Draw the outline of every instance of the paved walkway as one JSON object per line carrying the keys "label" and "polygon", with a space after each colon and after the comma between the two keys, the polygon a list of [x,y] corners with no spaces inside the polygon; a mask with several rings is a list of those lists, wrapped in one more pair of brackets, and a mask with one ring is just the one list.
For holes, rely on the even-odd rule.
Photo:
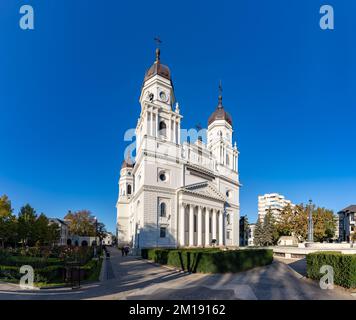
{"label": "paved walkway", "polygon": [[248,299],[356,299],[351,294],[344,290],[337,288],[333,290],[321,290],[317,283],[304,278],[283,263],[276,261],[271,265],[236,274],[187,274],[131,257],[122,257],[120,252],[114,248],[110,248],[111,254],[111,259],[107,261],[105,271],[102,282],[84,286],[80,290],[63,289],[39,290],[22,292],[17,285],[0,284],[0,299],[70,299],[104,299],[108,300],[127,299],[177,299],[188,300],[193,299],[208,300],[221,299],[225,300]]}

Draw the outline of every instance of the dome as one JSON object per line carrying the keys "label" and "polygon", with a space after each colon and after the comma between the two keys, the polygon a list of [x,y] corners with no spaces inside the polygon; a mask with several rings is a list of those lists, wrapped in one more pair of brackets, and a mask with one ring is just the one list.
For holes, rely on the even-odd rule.
{"label": "dome", "polygon": [[144,81],[146,81],[153,77],[153,76],[158,75],[171,81],[171,73],[169,68],[165,65],[160,63],[160,51],[157,47],[156,52],[156,60],[152,66],[148,69],[145,75]]}
{"label": "dome", "polygon": [[219,99],[219,103],[216,109],[211,115],[208,120],[208,125],[212,124],[214,121],[219,120],[224,120],[230,124],[232,127],[232,118],[230,114],[224,110],[224,108],[222,104],[222,97],[220,94]]}
{"label": "dome", "polygon": [[121,169],[126,168],[133,168],[134,166],[134,162],[129,158],[124,160],[123,160],[122,164]]}

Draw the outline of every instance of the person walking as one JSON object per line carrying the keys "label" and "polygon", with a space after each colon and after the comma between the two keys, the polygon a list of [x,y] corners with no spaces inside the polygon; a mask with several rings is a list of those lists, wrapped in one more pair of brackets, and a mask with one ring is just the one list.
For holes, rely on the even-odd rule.
{"label": "person walking", "polygon": [[129,252],[130,249],[129,246],[125,246],[124,249],[125,256],[127,256]]}

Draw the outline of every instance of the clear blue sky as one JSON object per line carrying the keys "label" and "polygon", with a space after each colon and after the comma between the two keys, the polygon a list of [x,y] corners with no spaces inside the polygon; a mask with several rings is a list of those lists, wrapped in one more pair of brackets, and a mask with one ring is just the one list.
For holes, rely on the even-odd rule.
{"label": "clear blue sky", "polygon": [[[250,221],[256,220],[257,196],[264,193],[279,192],[297,204],[312,198],[316,204],[337,210],[356,202],[356,79],[356,58],[355,26],[356,4],[354,0],[303,0],[177,1],[173,1],[61,0],[0,0],[0,128],[1,144],[0,167],[0,194],[9,194],[16,212],[27,202],[52,217],[63,217],[68,210],[89,209],[114,232],[115,228],[119,172],[126,143],[123,139],[124,131],[135,126],[140,112],[139,95],[144,73],[154,60],[154,36],[159,35],[163,39],[161,59],[171,68],[177,98],[184,116],[183,126],[188,129],[199,123],[204,125],[217,103],[217,90],[219,78],[223,81],[225,107],[233,117],[235,136],[240,151],[241,213],[249,215]],[[322,4],[333,4],[335,12],[335,31],[322,31],[319,27],[319,9]],[[30,3],[35,9],[35,31],[24,31],[19,28],[19,6]]]}

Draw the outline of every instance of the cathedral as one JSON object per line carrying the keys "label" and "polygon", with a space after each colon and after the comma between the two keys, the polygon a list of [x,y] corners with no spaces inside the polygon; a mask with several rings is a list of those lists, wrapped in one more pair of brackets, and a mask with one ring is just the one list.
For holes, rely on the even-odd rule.
{"label": "cathedral", "polygon": [[[134,249],[158,247],[176,248],[181,247],[205,247],[216,246],[239,247],[239,195],[238,150],[236,144],[232,144],[233,128],[232,118],[223,106],[221,90],[218,100],[218,105],[209,117],[207,130],[200,130],[196,135],[194,140],[191,133],[197,130],[183,130],[181,126],[182,116],[179,106],[175,101],[174,89],[170,69],[160,61],[160,50],[156,48],[156,59],[145,75],[139,100],[141,109],[136,128],[136,149],[135,162],[131,155],[126,155],[121,167],[119,182],[119,194],[117,204],[117,235],[119,245],[128,244]],[[202,137],[205,132],[205,142]]]}

